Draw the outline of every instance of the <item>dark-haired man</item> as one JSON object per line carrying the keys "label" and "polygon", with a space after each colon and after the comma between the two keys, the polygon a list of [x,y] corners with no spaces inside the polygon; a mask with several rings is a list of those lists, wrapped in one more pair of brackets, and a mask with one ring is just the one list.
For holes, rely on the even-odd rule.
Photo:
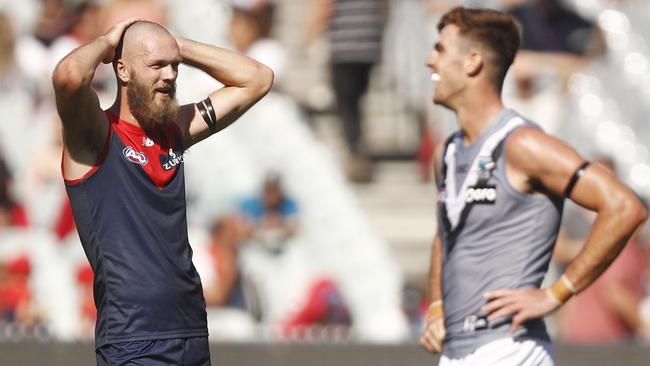
{"label": "dark-haired man", "polygon": [[[268,68],[246,57],[219,48],[172,36],[166,29],[155,23],[130,19],[116,24],[105,34],[79,47],[60,61],[53,74],[57,108],[63,124],[64,148],[62,166],[66,187],[84,249],[94,272],[94,292],[97,309],[96,340],[96,357],[98,365],[210,365],[205,304],[199,277],[192,263],[192,251],[188,242],[183,167],[183,153],[187,148],[229,125],[269,91],[274,75]],[[179,106],[175,100],[176,82],[180,62],[198,68],[225,85],[198,103]],[[97,96],[90,87],[95,69],[101,63],[113,62],[118,84],[118,93],[114,104],[106,111],[101,110]]]}
{"label": "dark-haired man", "polygon": [[[645,220],[647,213],[633,192],[598,164],[589,164],[569,146],[549,135],[513,110],[504,108],[500,95],[505,75],[515,56],[520,42],[520,28],[511,16],[492,10],[468,9],[458,7],[445,14],[438,25],[439,38],[427,62],[436,84],[432,101],[455,112],[460,127],[436,153],[435,170],[438,187],[439,229],[434,241],[431,263],[429,317],[420,342],[431,352],[444,352],[440,365],[553,365],[553,349],[542,318],[557,309],[572,296],[592,283],[616,257],[636,228]],[[568,266],[565,273],[548,290],[540,288],[549,263],[559,227],[564,198],[569,198],[584,207],[596,211],[597,218],[583,249]]]}

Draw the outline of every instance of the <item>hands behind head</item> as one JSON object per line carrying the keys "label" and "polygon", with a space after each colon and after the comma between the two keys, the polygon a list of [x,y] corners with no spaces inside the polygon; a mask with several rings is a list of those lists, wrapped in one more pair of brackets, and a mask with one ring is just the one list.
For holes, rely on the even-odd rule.
{"label": "hands behind head", "polygon": [[124,33],[128,27],[137,22],[143,20],[139,18],[130,18],[114,24],[102,37],[108,43],[110,47],[110,51],[106,54],[102,62],[106,64],[110,63],[114,60],[115,56],[116,49]]}

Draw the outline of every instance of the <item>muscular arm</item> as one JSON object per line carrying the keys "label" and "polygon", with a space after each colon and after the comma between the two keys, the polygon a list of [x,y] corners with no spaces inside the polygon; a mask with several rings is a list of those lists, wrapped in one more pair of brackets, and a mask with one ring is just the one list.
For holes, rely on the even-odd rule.
{"label": "muscular arm", "polygon": [[[579,205],[596,212],[597,216],[590,233],[583,248],[567,267],[565,274],[579,291],[590,285],[607,268],[620,252],[634,231],[646,218],[647,212],[634,193],[602,166],[593,163],[586,170],[575,186],[570,198]],[[533,128],[519,128],[509,139],[506,145],[508,179],[516,189],[533,194],[543,194],[562,197],[568,183],[576,170],[584,160],[571,148],[557,139]],[[484,311],[491,314],[487,319],[492,320],[504,316],[513,316],[513,328],[525,320],[546,315],[561,306],[544,290],[499,290],[485,295],[491,303],[483,307]]]}
{"label": "muscular arm", "polygon": [[[225,128],[233,122],[266,94],[270,90],[273,80],[273,73],[269,68],[254,60],[234,52],[183,38],[176,38],[184,63],[202,70],[225,86],[209,95],[217,118],[216,125],[218,130]],[[185,137],[185,146],[188,147],[208,137],[211,133],[207,125],[194,105],[190,104],[182,106],[179,121],[180,127]]]}
{"label": "muscular arm", "polygon": [[[569,264],[565,273],[579,290],[586,288],[608,267],[620,252],[638,226],[646,219],[647,212],[634,193],[605,168],[597,164],[592,164],[586,170],[575,186],[570,198],[582,207],[595,211],[597,216],[583,248]],[[534,186],[539,186],[550,194],[561,197],[569,181],[580,164],[584,161],[572,148],[553,137],[535,129],[522,129],[513,135],[507,151],[508,163],[513,169],[521,172],[529,177],[529,182]]]}
{"label": "muscular arm", "polygon": [[93,76],[98,65],[102,62],[109,63],[115,55],[115,49],[125,29],[138,20],[130,19],[114,25],[106,34],[95,39],[74,50],[59,62],[53,73],[53,80],[57,109],[63,125],[64,151],[64,165],[67,178],[76,178],[82,175],[95,163],[108,131],[107,119],[101,110],[97,96],[90,86]]}

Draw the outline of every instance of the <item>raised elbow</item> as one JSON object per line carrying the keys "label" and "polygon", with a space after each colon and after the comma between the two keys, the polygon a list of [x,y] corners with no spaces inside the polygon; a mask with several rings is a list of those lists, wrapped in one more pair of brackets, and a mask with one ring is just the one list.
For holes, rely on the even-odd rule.
{"label": "raised elbow", "polygon": [[90,81],[87,75],[83,75],[80,69],[76,64],[74,58],[67,57],[60,61],[55,68],[52,76],[52,80],[55,91],[58,93],[62,92],[67,93],[73,93],[81,88],[85,85],[90,84]]}
{"label": "raised elbow", "polygon": [[260,64],[258,73],[259,73],[260,86],[260,90],[263,95],[267,94],[272,88],[275,76],[273,70],[266,65]]}

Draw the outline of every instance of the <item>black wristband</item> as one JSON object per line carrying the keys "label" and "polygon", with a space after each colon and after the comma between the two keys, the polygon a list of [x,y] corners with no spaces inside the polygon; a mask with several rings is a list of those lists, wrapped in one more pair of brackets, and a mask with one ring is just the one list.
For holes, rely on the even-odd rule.
{"label": "black wristband", "polygon": [[570,198],[570,196],[577,182],[584,173],[584,170],[585,172],[587,166],[591,164],[587,161],[583,163],[576,170],[568,184],[565,190],[564,195],[566,198]]}

